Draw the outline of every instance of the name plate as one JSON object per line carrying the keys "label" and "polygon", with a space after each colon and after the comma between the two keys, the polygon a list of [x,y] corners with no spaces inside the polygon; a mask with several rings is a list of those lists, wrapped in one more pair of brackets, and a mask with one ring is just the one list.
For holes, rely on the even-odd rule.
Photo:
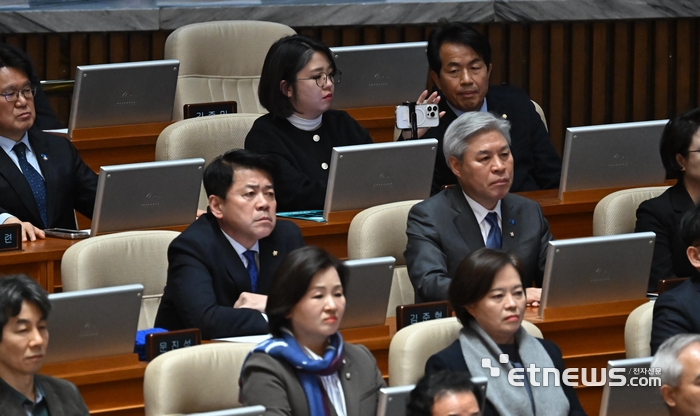
{"label": "name plate", "polygon": [[417,323],[431,320],[440,319],[452,316],[452,311],[448,301],[438,301],[436,302],[429,302],[417,304],[396,306],[396,329],[397,331],[407,326]]}
{"label": "name plate", "polygon": [[146,355],[148,362],[162,354],[177,349],[189,347],[201,344],[200,330],[196,328],[189,329],[149,334],[146,337]]}
{"label": "name plate", "polygon": [[183,107],[183,115],[185,119],[227,114],[237,113],[237,105],[236,101],[223,101],[219,102],[201,103],[185,104]]}
{"label": "name plate", "polygon": [[0,251],[22,250],[22,231],[21,224],[7,224],[5,225],[0,225]]}

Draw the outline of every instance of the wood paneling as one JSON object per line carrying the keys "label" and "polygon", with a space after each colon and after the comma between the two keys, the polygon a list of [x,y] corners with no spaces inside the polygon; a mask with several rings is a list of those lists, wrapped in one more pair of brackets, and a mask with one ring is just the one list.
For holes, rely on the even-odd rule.
{"label": "wood paneling", "polygon": [[[697,18],[628,21],[545,23],[491,23],[473,25],[489,38],[493,50],[491,84],[508,83],[526,90],[545,110],[552,139],[557,149],[561,152],[565,129],[570,126],[668,118],[697,106],[700,95],[700,53]],[[32,59],[42,80],[73,79],[76,65],[156,59],[163,59],[163,48],[169,31],[146,32],[30,34],[0,34],[0,40],[25,49]],[[434,25],[387,25],[389,26],[295,28],[298,32],[319,38],[330,46],[426,40]],[[70,106],[70,93],[49,97],[59,116],[66,122]]]}

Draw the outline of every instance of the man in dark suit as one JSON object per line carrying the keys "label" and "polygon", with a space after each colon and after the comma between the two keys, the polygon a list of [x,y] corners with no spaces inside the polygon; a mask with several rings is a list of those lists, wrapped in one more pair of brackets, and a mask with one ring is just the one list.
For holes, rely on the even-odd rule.
{"label": "man in dark suit", "polygon": [[76,386],[67,381],[37,374],[41,368],[48,345],[49,334],[47,327],[47,318],[52,307],[47,294],[41,286],[29,277],[22,275],[3,277],[0,281],[0,326],[2,330],[0,337],[0,415],[7,416],[46,415],[57,416],[88,416],[89,412]]}
{"label": "man in dark suit", "polygon": [[523,264],[524,273],[520,276],[527,291],[528,304],[538,304],[542,290],[532,287],[533,283],[541,288],[547,244],[552,238],[547,221],[542,214],[540,206],[534,201],[508,193],[513,180],[513,157],[510,151],[509,122],[486,112],[467,112],[452,123],[445,134],[443,152],[460,185],[446,189],[413,207],[408,215],[407,228],[408,243],[404,254],[417,302],[445,300],[451,279],[461,261],[470,253],[482,247],[502,248],[516,255]]}
{"label": "man in dark suit", "polygon": [[97,181],[97,175],[83,162],[74,146],[65,138],[50,135],[34,127],[36,116],[33,98],[37,90],[26,75],[32,70],[29,63],[20,53],[0,43],[0,96],[0,140],[0,224],[21,223],[23,231],[23,241],[44,238],[43,229],[52,227],[75,228],[74,208],[91,219],[93,210]]}
{"label": "man in dark suit", "polygon": [[[654,305],[652,329],[650,346],[652,355],[656,353],[661,344],[666,340],[677,334],[700,334],[700,276],[694,275],[677,287],[661,294]],[[687,248],[686,255],[692,266],[700,271],[700,205],[687,212],[683,217],[680,224],[680,232],[683,243]]]}
{"label": "man in dark suit", "polygon": [[[430,76],[438,90],[428,98],[428,102],[438,102],[442,115],[439,126],[418,133],[421,137],[438,139],[438,148],[433,181],[432,194],[439,192],[445,185],[456,184],[457,179],[442,156],[442,140],[449,125],[462,113],[475,111],[490,112],[511,122],[511,149],[514,161],[514,172],[511,192],[558,188],[561,174],[561,160],[553,146],[545,126],[526,93],[519,89],[509,86],[489,86],[489,79],[492,67],[491,60],[491,49],[487,38],[465,23],[456,22],[442,24],[432,31],[429,37],[427,52],[430,69]],[[421,103],[427,97],[425,92],[419,99]],[[404,139],[411,136],[407,133],[403,133]]]}
{"label": "man in dark suit", "polygon": [[247,150],[235,150],[218,157],[205,170],[203,180],[209,203],[208,212],[200,217],[172,242],[168,250],[169,265],[167,283],[154,326],[172,330],[191,328],[200,328],[204,339],[260,334],[268,333],[267,321],[263,314],[272,277],[280,263],[288,253],[304,245],[300,230],[294,223],[276,220],[276,204],[272,176],[273,166],[269,158]]}

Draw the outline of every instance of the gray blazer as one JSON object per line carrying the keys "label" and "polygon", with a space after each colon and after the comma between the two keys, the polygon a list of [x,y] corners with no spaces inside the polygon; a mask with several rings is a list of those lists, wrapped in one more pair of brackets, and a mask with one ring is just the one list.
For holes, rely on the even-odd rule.
{"label": "gray blazer", "polygon": [[[240,402],[245,406],[262,405],[266,407],[265,415],[309,416],[309,409],[305,394],[293,368],[285,362],[280,361],[264,353],[253,353],[247,360],[241,372]],[[345,343],[345,356],[343,363],[338,371],[345,397],[347,416],[364,416],[376,414],[379,389],[386,386],[371,353],[364,346]],[[334,407],[330,406],[331,416],[337,416]]]}
{"label": "gray blazer", "polygon": [[[408,217],[406,234],[408,238],[407,248],[404,253],[410,278],[415,290],[416,302],[446,300],[450,281],[460,263],[468,254],[485,246],[479,225],[460,187],[456,186],[447,189],[424,201],[413,206]],[[547,243],[553,239],[547,222],[542,213],[541,208],[535,201],[513,194],[508,194],[501,201],[502,228],[502,248],[517,256],[523,264],[524,273],[521,277],[524,287],[531,287],[534,283],[541,288],[546,256]]]}
{"label": "gray blazer", "polygon": [[[51,416],[89,416],[89,412],[76,386],[68,381],[47,376],[39,375],[35,375],[35,382],[39,382],[44,392],[48,407]],[[26,416],[26,412],[16,397],[10,386],[0,379],[0,415],[5,416]]]}

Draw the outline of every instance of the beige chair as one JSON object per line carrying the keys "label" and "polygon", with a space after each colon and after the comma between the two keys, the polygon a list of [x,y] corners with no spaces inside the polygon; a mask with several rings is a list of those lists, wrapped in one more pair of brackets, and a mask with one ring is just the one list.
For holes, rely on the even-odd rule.
{"label": "beige chair", "polygon": [[183,104],[225,101],[237,101],[238,113],[261,113],[265,111],[259,103],[257,90],[265,57],[271,45],[282,37],[295,34],[294,30],[283,24],[260,21],[214,21],[183,26],[171,33],[166,40],[164,55],[166,59],[179,59],[180,65],[173,114],[173,120],[181,120],[183,116]]}
{"label": "beige chair", "polygon": [[249,352],[255,345],[251,343],[235,343],[223,342],[202,345],[170,351],[155,358],[146,368],[144,378],[144,400],[146,416],[161,416],[203,412],[240,407],[238,400],[239,388],[238,380],[243,363]]}
{"label": "beige chair", "polygon": [[64,292],[138,283],[144,285],[144,290],[138,328],[139,330],[153,327],[159,304],[167,278],[167,249],[171,241],[180,234],[174,231],[131,231],[88,238],[73,245],[64,252],[61,265],[61,273],[62,287]]}
{"label": "beige chair", "polygon": [[[389,352],[389,381],[391,386],[398,386],[414,384],[422,377],[427,360],[434,354],[447,347],[459,337],[459,332],[463,325],[455,317],[417,323],[404,328],[396,333],[391,341]],[[541,331],[532,323],[523,320],[522,325],[529,334],[538,338],[543,338]]]}
{"label": "beige chair", "polygon": [[388,318],[395,316],[397,305],[414,304],[414,289],[409,278],[403,253],[407,245],[406,226],[408,214],[412,206],[421,200],[412,200],[380,205],[366,209],[355,216],[350,225],[348,235],[348,255],[350,259],[355,259],[388,256],[393,256],[396,260],[387,314]]}
{"label": "beige chair", "polygon": [[540,117],[544,125],[548,132],[548,126],[546,118],[544,111],[540,105],[536,102],[532,100],[531,101],[534,106],[536,111]]}
{"label": "beige chair", "polygon": [[669,186],[657,186],[655,187],[649,187],[635,188],[618,191],[608,195],[602,199],[595,207],[593,218],[593,235],[597,236],[630,233],[634,232],[636,221],[636,210],[643,201],[654,198],[662,194]]}
{"label": "beige chair", "polygon": [[625,331],[624,336],[625,342],[626,358],[647,357],[651,355],[651,347],[650,347],[654,302],[650,301],[639,306],[632,311],[628,317],[625,326]]}
{"label": "beige chair", "polygon": [[[173,160],[198,157],[204,158],[207,165],[215,158],[229,150],[244,147],[245,138],[253,124],[260,114],[230,114],[188,119],[179,121],[165,128],[160,134],[156,143],[156,160]],[[206,209],[207,205],[206,194],[202,186],[200,194],[199,209]]]}

